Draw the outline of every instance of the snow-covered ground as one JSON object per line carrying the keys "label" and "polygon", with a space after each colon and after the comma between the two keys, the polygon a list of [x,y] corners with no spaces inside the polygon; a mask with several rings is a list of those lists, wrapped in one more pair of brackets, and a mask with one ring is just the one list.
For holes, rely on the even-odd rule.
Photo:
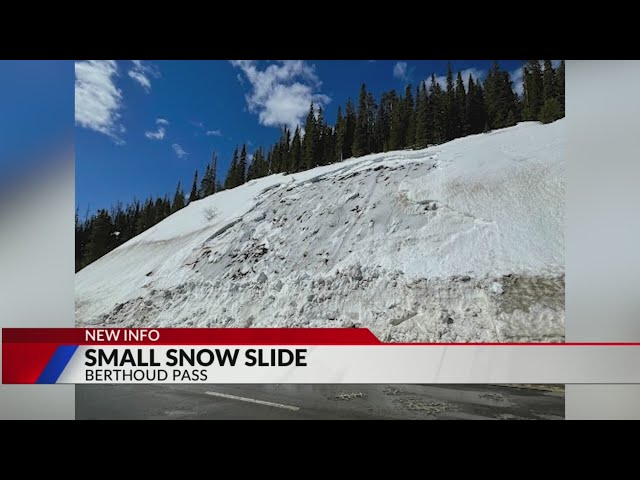
{"label": "snow-covered ground", "polygon": [[78,325],[215,327],[280,326],[366,326],[385,341],[562,341],[564,337],[564,260],[565,120],[546,125],[529,122],[505,129],[468,137],[419,151],[401,151],[370,155],[292,175],[275,175],[196,201],[76,274],[76,321]]}

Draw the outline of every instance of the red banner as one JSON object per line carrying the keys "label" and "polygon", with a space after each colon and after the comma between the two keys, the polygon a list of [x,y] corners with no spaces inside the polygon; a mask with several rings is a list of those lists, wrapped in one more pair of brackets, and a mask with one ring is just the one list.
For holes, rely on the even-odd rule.
{"label": "red banner", "polygon": [[281,328],[189,328],[183,329],[161,328],[157,329],[101,328],[72,328],[44,329],[13,328],[2,330],[2,344],[15,343],[45,343],[61,345],[124,345],[128,344],[145,345],[318,345],[375,345],[381,343],[370,330],[355,328]]}

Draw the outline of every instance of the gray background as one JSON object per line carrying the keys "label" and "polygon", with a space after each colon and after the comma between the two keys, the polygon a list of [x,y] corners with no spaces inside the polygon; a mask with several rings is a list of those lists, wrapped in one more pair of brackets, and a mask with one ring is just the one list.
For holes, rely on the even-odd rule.
{"label": "gray background", "polygon": [[[568,61],[566,65],[566,104],[568,121],[566,267],[566,341],[640,342],[640,130],[640,61]],[[566,385],[566,419],[640,419],[640,385]]]}
{"label": "gray background", "polygon": [[[73,151],[68,147],[54,150],[50,148],[37,162],[38,171],[26,176],[30,183],[13,182],[13,192],[4,190],[0,210],[0,327],[74,327],[74,229],[75,195]],[[75,387],[71,385],[0,385],[0,419],[75,419]]]}

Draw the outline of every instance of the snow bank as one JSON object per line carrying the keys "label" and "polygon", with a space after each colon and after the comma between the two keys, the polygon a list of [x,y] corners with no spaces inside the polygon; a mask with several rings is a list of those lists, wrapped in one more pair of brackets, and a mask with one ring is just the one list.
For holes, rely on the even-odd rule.
{"label": "snow bank", "polygon": [[564,120],[547,125],[529,122],[495,132],[467,137],[423,150],[375,154],[291,175],[275,175],[196,201],[76,274],[76,320],[79,325],[163,326],[367,326],[384,340],[447,341],[562,340],[564,333]]}

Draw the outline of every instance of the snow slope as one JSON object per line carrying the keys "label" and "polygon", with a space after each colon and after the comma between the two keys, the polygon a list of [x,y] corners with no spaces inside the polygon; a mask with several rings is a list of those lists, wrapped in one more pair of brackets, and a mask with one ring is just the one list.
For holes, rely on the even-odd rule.
{"label": "snow slope", "polygon": [[141,326],[366,326],[386,341],[562,341],[564,334],[564,170],[565,120],[546,125],[528,122],[506,129],[468,137],[418,151],[401,151],[370,155],[292,175],[275,175],[196,201],[76,274],[76,321],[78,325]]}

